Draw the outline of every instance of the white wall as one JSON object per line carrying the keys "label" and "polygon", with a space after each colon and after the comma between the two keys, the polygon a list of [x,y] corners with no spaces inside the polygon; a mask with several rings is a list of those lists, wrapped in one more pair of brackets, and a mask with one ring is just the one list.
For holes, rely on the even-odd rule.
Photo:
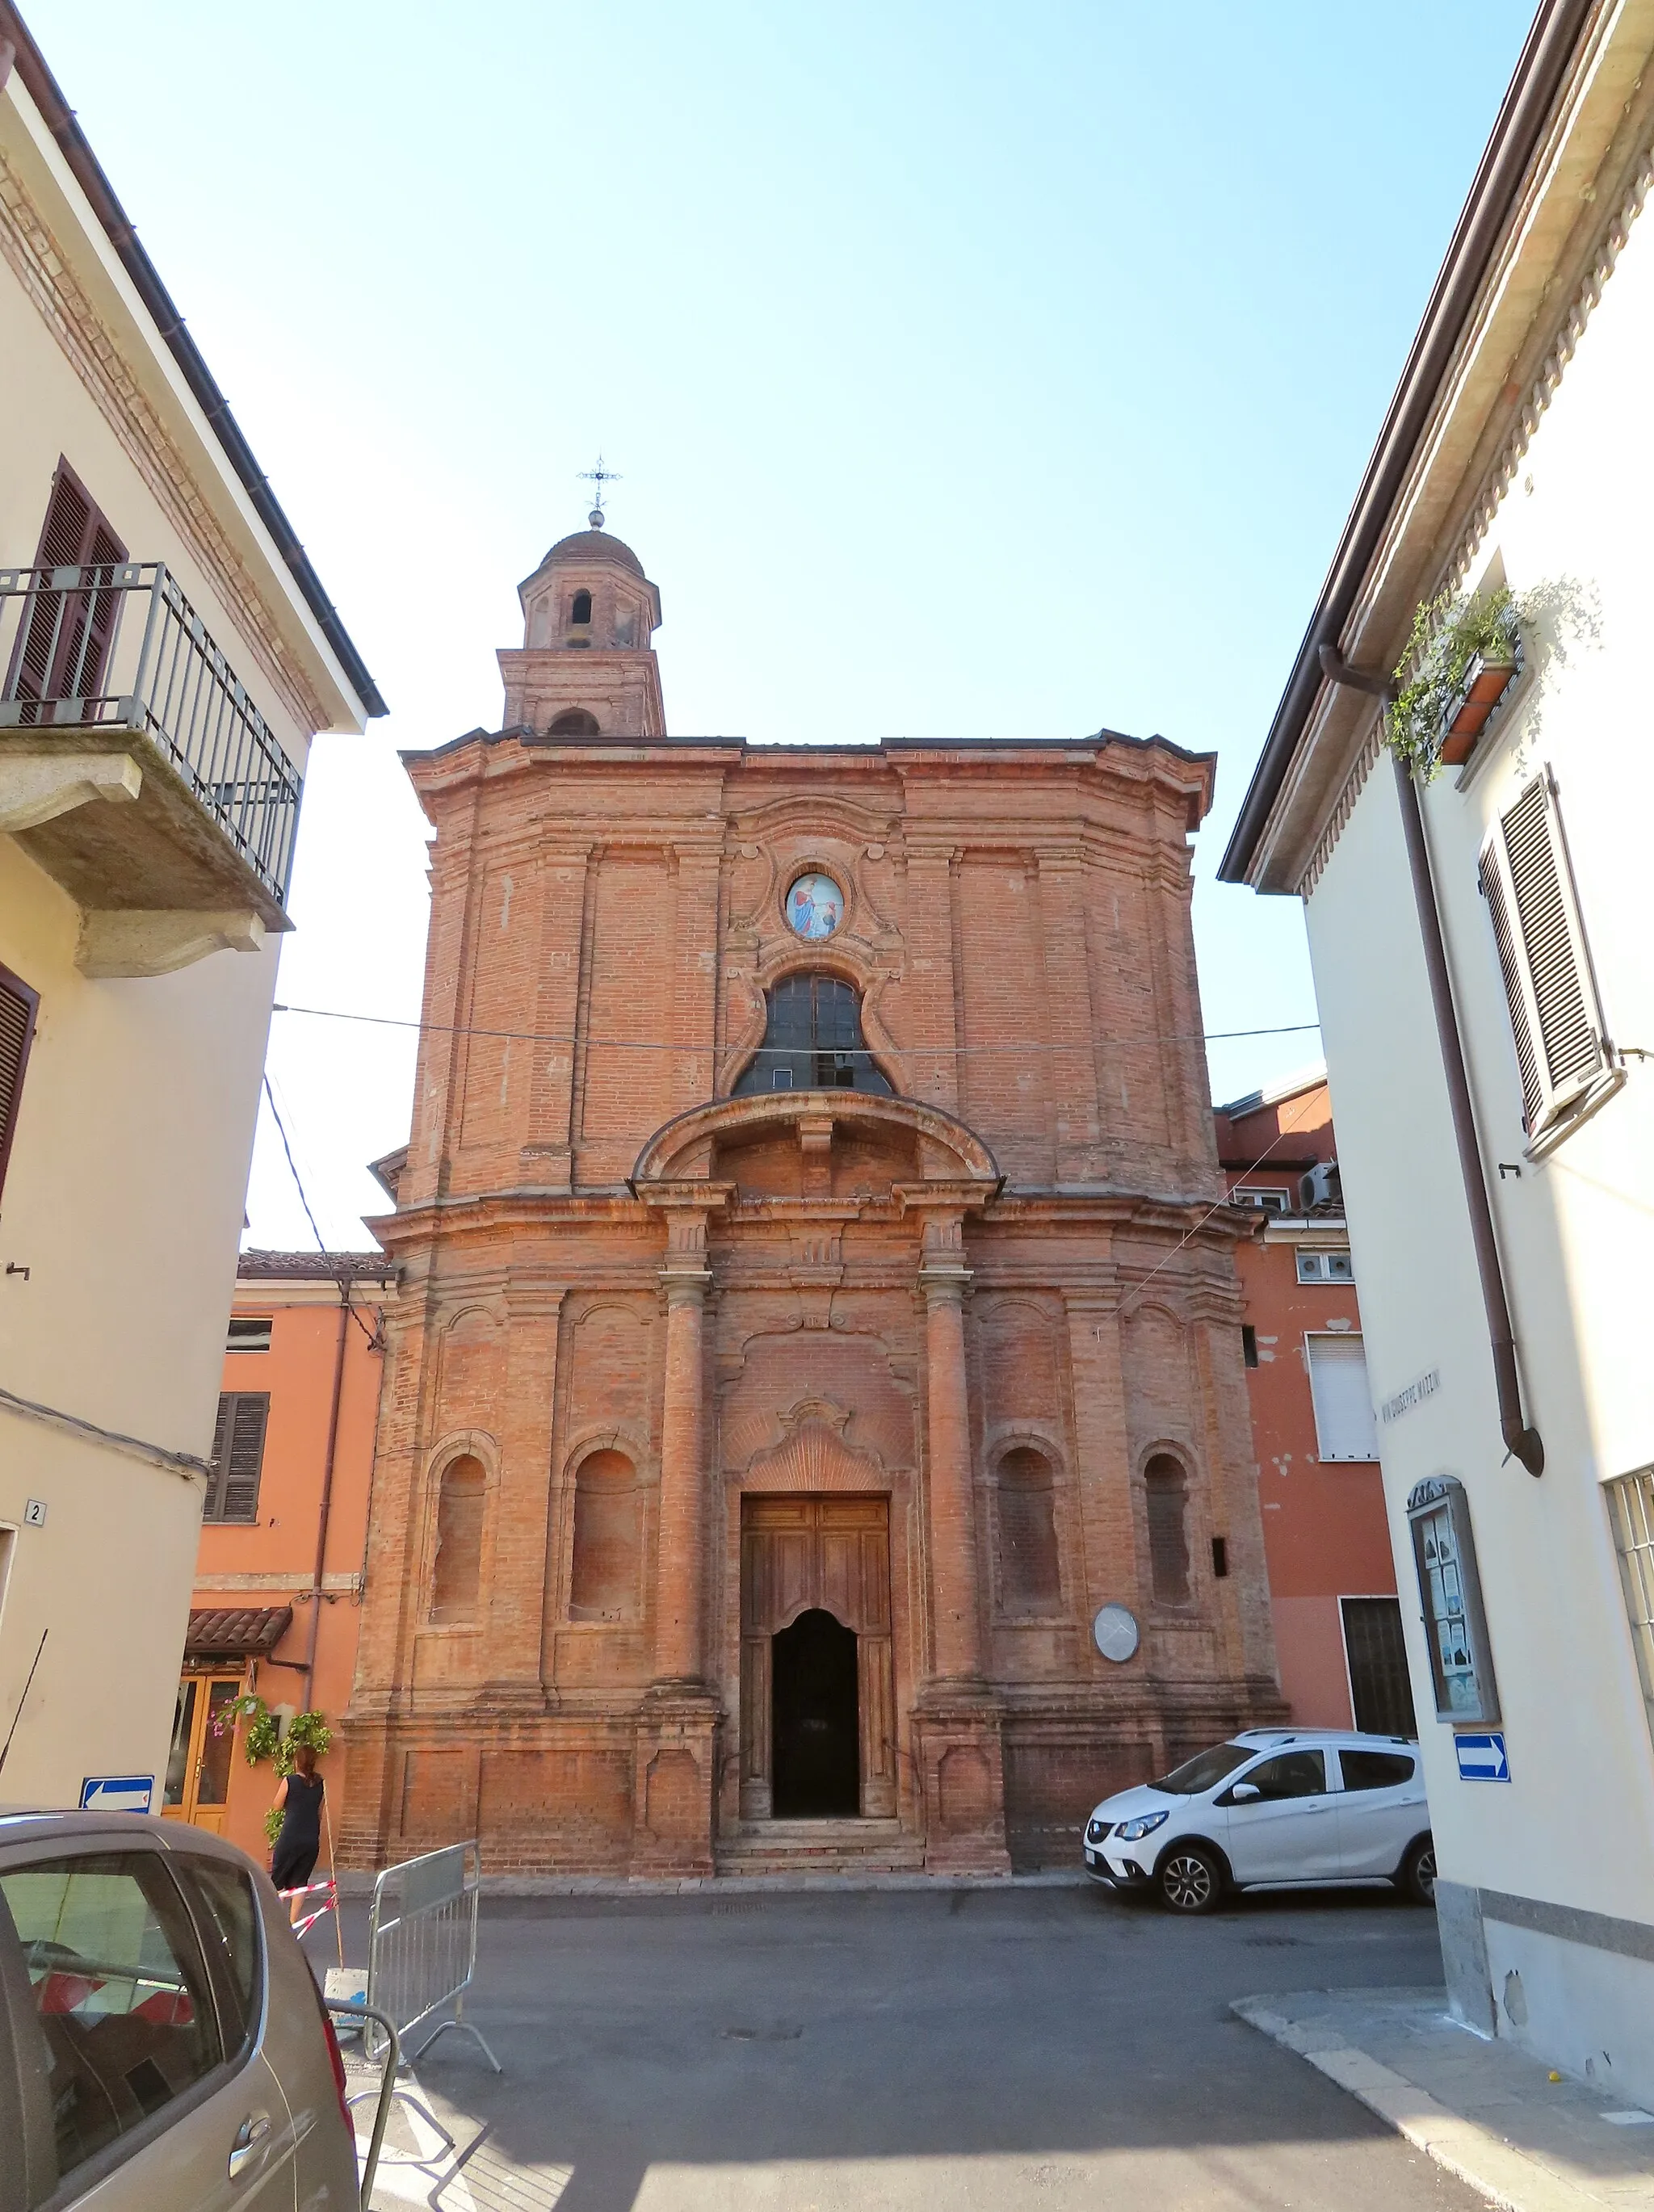
{"label": "white wall", "polygon": [[[1460,1781],[1449,1729],[1424,1721],[1424,1753],[1443,1875],[1459,1882],[1654,1923],[1654,1762],[1600,1483],[1654,1462],[1654,1067],[1632,1060],[1625,1088],[1542,1163],[1527,1159],[1510,1021],[1476,864],[1487,828],[1545,762],[1554,770],[1611,1033],[1621,1046],[1654,1043],[1654,890],[1645,847],[1654,806],[1654,678],[1646,644],[1654,588],[1654,455],[1646,435],[1648,362],[1654,359],[1654,222],[1637,224],[1479,557],[1499,558],[1514,590],[1566,585],[1579,612],[1537,641],[1523,692],[1483,742],[1463,786],[1447,769],[1426,794],[1426,816],[1523,1375],[1528,1413],[1545,1439],[1547,1469],[1537,1481],[1502,1455],[1488,1348],[1389,758],[1380,758],[1307,908],[1375,1402],[1438,1369],[1440,1390],[1380,1432],[1385,1481],[1414,1678],[1429,1680],[1403,1507],[1412,1484],[1436,1473],[1458,1475],[1469,1492],[1513,1778],[1508,1786]],[[1524,1972],[1528,2040],[1572,2068],[1602,2042],[1584,2014],[1610,1984],[1624,2018],[1647,1994],[1648,1966],[1597,1949],[1589,1960]],[[1654,2097],[1654,2039],[1644,2035],[1637,2095]],[[1490,1959],[1514,1939],[1489,1922]]]}

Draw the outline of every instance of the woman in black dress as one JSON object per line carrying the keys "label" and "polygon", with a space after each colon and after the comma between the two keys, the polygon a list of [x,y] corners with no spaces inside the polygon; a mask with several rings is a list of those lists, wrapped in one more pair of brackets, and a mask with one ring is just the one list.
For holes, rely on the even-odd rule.
{"label": "woman in black dress", "polygon": [[[315,1773],[316,1754],[313,1747],[305,1743],[295,1747],[294,1771],[281,1782],[272,1807],[283,1812],[283,1823],[273,1850],[271,1873],[277,1890],[297,1890],[308,1883],[319,1851],[321,1810],[325,1787],[322,1778]],[[302,1899],[293,1899],[290,1917],[298,1919]]]}

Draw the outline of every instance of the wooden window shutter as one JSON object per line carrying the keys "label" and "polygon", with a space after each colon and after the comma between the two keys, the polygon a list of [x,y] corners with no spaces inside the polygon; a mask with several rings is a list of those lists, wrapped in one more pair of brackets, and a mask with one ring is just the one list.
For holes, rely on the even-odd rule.
{"label": "wooden window shutter", "polygon": [[255,1523],[270,1402],[270,1393],[221,1393],[212,1455],[213,1475],[203,1515],[207,1522]]}
{"label": "wooden window shutter", "polygon": [[33,1036],[39,995],[8,969],[0,965],[0,1192],[3,1190],[20,1107],[23,1081]]}
{"label": "wooden window shutter", "polygon": [[[96,695],[105,671],[120,596],[109,590],[78,593],[66,599],[48,590],[30,600],[8,679],[7,696],[40,702]],[[64,460],[59,459],[34,564],[37,568],[105,567],[125,562],[126,550]]]}
{"label": "wooden window shutter", "polygon": [[1571,872],[1554,784],[1548,769],[1525,789],[1491,831],[1483,849],[1480,879],[1488,906],[1505,990],[1523,1095],[1525,1126],[1536,1137],[1561,1117],[1613,1064]]}

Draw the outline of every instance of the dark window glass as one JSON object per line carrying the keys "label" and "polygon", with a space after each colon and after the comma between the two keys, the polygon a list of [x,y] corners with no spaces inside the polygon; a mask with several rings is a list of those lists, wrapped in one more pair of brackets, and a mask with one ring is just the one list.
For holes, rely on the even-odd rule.
{"label": "dark window glass", "polygon": [[437,1545],[433,1572],[431,1620],[435,1622],[466,1621],[476,1617],[479,1592],[483,1524],[486,1477],[480,1461],[466,1454],[453,1460],[442,1472],[438,1501]]}
{"label": "dark window glass", "polygon": [[1344,1748],[1339,1753],[1344,1789],[1347,1791],[1365,1790],[1396,1787],[1412,1779],[1415,1761],[1405,1755]]}
{"label": "dark window glass", "polygon": [[633,1463],[619,1451],[606,1449],[593,1453],[581,1464],[575,1480],[570,1610],[573,1620],[622,1621],[636,1618],[641,1547],[640,1501]]}
{"label": "dark window glass", "polygon": [[1327,1789],[1325,1757],[1320,1750],[1298,1750],[1281,1753],[1262,1763],[1241,1778],[1258,1790],[1261,1798],[1272,1802],[1324,1795]]}
{"label": "dark window glass", "polygon": [[1211,1542],[1213,1578],[1226,1578],[1229,1571],[1227,1557],[1226,1539],[1219,1534],[1212,1538]]}
{"label": "dark window glass", "polygon": [[1346,1598],[1341,1601],[1355,1727],[1365,1733],[1414,1737],[1417,1728],[1405,1650],[1399,1600],[1392,1597]]}
{"label": "dark window glass", "polygon": [[13,1867],[0,1874],[0,1886],[23,1952],[43,2038],[60,2180],[179,2097],[220,2063],[223,2054],[208,1972],[185,1904],[159,1853],[114,1852]]}
{"label": "dark window glass", "polygon": [[1242,1324],[1242,1330],[1244,1362],[1246,1367],[1256,1369],[1259,1364],[1259,1353],[1256,1327],[1251,1324]]}
{"label": "dark window glass", "polygon": [[571,608],[571,621],[577,624],[590,623],[593,615],[593,599],[590,591],[582,589],[574,594]]}
{"label": "dark window glass", "polygon": [[1200,1753],[1150,1786],[1170,1794],[1199,1795],[1213,1789],[1254,1755],[1250,1747],[1225,1743]]}
{"label": "dark window glass", "polygon": [[257,2021],[262,1984],[262,1949],[257,1904],[249,1880],[236,1866],[193,1857],[184,1863],[184,1877],[202,1905],[199,1917],[226,2006],[230,2031],[225,2039],[236,2051],[245,2047]]}
{"label": "dark window glass", "polygon": [[599,724],[596,716],[587,709],[572,708],[560,713],[552,720],[548,727],[547,735],[594,736],[599,733]]}
{"label": "dark window glass", "polygon": [[270,1403],[269,1392],[221,1394],[212,1457],[213,1473],[204,1509],[204,1521],[249,1524],[257,1522],[258,1497]]}
{"label": "dark window glass", "polygon": [[272,1318],[268,1316],[257,1318],[237,1316],[228,1321],[226,1348],[228,1352],[268,1352],[271,1346]]}
{"label": "dark window glass", "polygon": [[767,994],[768,1018],[763,1043],[755,1059],[733,1086],[737,1095],[794,1088],[849,1088],[880,1095],[891,1095],[891,1085],[875,1066],[861,1036],[859,995],[850,984],[830,975],[805,973],[783,977]]}
{"label": "dark window glass", "polygon": [[1158,1455],[1149,1461],[1145,1477],[1152,1595],[1158,1603],[1185,1604],[1189,1599],[1189,1556],[1186,1529],[1186,1480],[1182,1465],[1167,1455]]}
{"label": "dark window glass", "polygon": [[1051,1465],[1039,1451],[1021,1446],[1007,1453],[998,1468],[998,1502],[1001,1599],[1005,1613],[1012,1617],[1048,1614],[1060,1609],[1061,1587]]}

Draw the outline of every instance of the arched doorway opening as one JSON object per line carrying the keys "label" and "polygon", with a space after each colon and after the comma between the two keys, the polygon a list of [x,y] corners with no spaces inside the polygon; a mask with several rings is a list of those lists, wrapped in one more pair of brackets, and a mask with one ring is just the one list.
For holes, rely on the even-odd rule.
{"label": "arched doorway opening", "polygon": [[823,1608],[810,1608],[772,1638],[773,1811],[775,1818],[856,1817],[860,1812],[858,1697],[856,1635]]}

